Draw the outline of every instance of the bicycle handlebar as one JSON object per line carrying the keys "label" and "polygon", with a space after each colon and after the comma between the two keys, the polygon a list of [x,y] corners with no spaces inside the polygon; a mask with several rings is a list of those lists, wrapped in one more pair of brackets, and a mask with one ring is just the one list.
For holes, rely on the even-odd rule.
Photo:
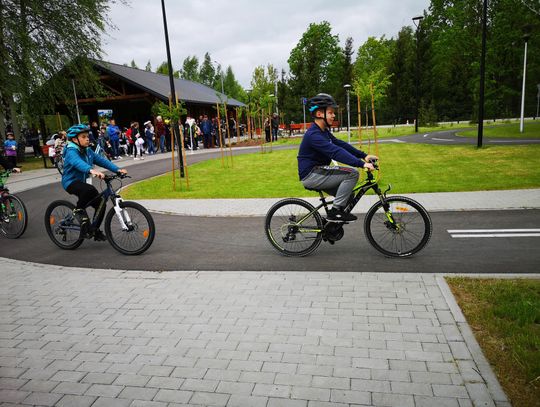
{"label": "bicycle handlebar", "polygon": [[115,179],[118,179],[131,178],[130,176],[126,174],[120,173],[121,174],[105,175],[106,176],[102,179],[106,182],[109,182]]}

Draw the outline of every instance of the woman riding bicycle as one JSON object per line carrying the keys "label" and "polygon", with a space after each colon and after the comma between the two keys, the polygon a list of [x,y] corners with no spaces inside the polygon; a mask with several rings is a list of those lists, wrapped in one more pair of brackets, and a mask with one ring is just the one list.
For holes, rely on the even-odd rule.
{"label": "woman riding bicycle", "polygon": [[331,125],[334,120],[337,105],[333,97],[327,94],[321,93],[309,100],[309,110],[313,119],[313,123],[305,134],[301,143],[298,156],[298,164],[299,178],[306,189],[322,190],[335,197],[332,208],[328,213],[328,221],[353,221],[358,218],[354,214],[343,212],[359,177],[358,171],[354,168],[341,166],[330,166],[332,160],[355,167],[365,168],[369,170],[374,170],[373,165],[367,161],[378,158],[373,155],[369,155],[355,148],[346,142],[338,139],[330,133]]}
{"label": "woman riding bicycle", "polygon": [[[106,176],[101,172],[93,169],[94,163],[113,172],[121,174],[127,174],[127,170],[121,169],[111,162],[99,156],[89,147],[90,141],[89,134],[90,128],[82,124],[78,124],[68,128],[67,135],[68,142],[64,151],[64,170],[62,178],[62,186],[69,194],[76,195],[78,199],[74,213],[74,215],[79,222],[81,229],[81,234],[86,237],[93,231],[89,230],[90,221],[85,208],[90,204],[97,210],[99,193],[94,186],[86,183],[86,178],[90,175],[102,179]],[[100,229],[93,232],[94,239],[99,242],[107,239]]]}

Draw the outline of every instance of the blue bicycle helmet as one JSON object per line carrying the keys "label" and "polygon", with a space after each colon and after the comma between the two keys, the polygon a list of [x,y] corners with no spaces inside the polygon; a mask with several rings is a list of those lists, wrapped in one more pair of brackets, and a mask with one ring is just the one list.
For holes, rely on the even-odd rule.
{"label": "blue bicycle helmet", "polygon": [[78,124],[69,128],[66,133],[67,138],[70,139],[77,136],[81,133],[88,132],[90,131],[90,127],[87,126],[83,124]]}

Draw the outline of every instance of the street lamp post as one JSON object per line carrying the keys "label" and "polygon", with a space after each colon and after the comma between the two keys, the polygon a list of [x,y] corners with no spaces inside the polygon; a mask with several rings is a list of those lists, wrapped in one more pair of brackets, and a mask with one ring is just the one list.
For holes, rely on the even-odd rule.
{"label": "street lamp post", "polygon": [[350,122],[350,100],[349,93],[351,86],[350,84],[345,84],[344,87],[345,91],[346,89],[347,103],[347,117],[348,121],[347,123],[348,139],[349,144],[351,141]]}
{"label": "street lamp post", "polygon": [[220,67],[220,71],[221,87],[221,91],[223,95],[224,93],[224,87],[223,76],[223,72],[221,68],[221,64],[214,60],[214,62]]}
{"label": "street lamp post", "polygon": [[251,100],[251,95],[252,89],[246,89],[246,92],[248,96],[247,115],[248,127],[247,131],[251,140],[253,137],[251,123],[251,117],[250,112],[251,114],[251,108],[250,104]]}
{"label": "street lamp post", "polygon": [[538,93],[536,95],[536,116],[533,117],[537,118],[538,116],[538,109],[540,106],[540,82],[539,84],[535,86],[538,88]]}
{"label": "street lamp post", "polygon": [[76,110],[78,122],[79,125],[81,122],[80,115],[79,111],[78,102],[75,85],[74,79],[72,77],[72,83],[74,94]]}
{"label": "street lamp post", "polygon": [[304,97],[302,98],[303,112],[303,128],[304,134],[306,131],[305,125],[306,121],[306,117],[305,108],[307,101],[308,100]]}
{"label": "street lamp post", "polygon": [[528,41],[530,38],[530,28],[526,26],[523,38],[525,43],[524,52],[523,78],[522,85],[521,111],[520,118],[520,133],[524,133],[524,113],[525,97],[526,75],[527,55],[527,51]]}
{"label": "street lamp post", "polygon": [[[167,59],[170,84],[171,100],[175,100],[176,96],[173,73],[170,50],[167,23],[165,7],[164,0],[161,0],[163,19],[165,40],[166,44]],[[182,149],[182,145],[180,137],[180,132],[177,120],[175,120],[173,124],[173,129],[176,137],[176,141],[178,146],[178,156],[180,172],[180,176],[183,178],[185,176],[184,171],[184,167]],[[173,150],[174,152],[174,146],[172,146]]]}
{"label": "street lamp post", "polygon": [[412,18],[412,20],[416,27],[416,56],[415,79],[415,132],[418,133],[419,96],[419,80],[420,82],[419,73],[419,30],[420,24],[424,17],[422,16],[417,16]]}
{"label": "street lamp post", "polygon": [[485,79],[485,70],[486,48],[487,15],[488,0],[483,0],[482,38],[480,68],[479,100],[478,117],[478,127],[477,146],[478,148],[482,147],[483,132],[484,110],[484,101]]}

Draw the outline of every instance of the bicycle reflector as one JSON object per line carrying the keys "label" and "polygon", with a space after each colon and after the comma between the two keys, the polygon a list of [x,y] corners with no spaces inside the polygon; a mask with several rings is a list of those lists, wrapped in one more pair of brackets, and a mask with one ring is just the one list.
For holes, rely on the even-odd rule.
{"label": "bicycle reflector", "polygon": [[401,212],[408,212],[409,210],[409,208],[403,207],[396,207],[395,210]]}
{"label": "bicycle reflector", "polygon": [[50,216],[49,221],[50,225],[54,225],[55,223],[55,218],[54,216]]}

